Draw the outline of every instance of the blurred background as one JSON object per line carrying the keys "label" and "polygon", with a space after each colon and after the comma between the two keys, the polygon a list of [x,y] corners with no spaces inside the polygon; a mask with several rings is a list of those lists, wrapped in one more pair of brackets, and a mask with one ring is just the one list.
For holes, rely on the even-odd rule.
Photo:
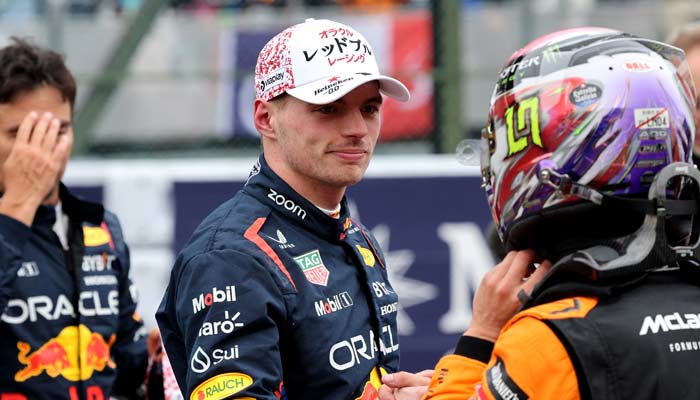
{"label": "blurred background", "polygon": [[[494,261],[482,233],[491,217],[480,184],[476,141],[486,118],[491,90],[503,62],[514,51],[539,35],[558,29],[589,25],[614,28],[661,41],[676,27],[700,17],[700,1],[692,0],[293,0],[0,0],[0,42],[17,35],[61,52],[79,82],[75,118],[76,146],[64,181],[85,197],[105,202],[121,219],[132,254],[132,278],[141,291],[140,310],[148,326],[155,326],[153,315],[162,295],[174,257],[204,216],[241,188],[259,151],[259,139],[252,124],[253,70],[259,49],[281,29],[310,17],[333,19],[353,26],[372,42],[381,70],[402,80],[412,91],[412,100],[405,104],[386,101],[381,140],[366,179],[347,193],[359,216],[380,241],[387,258],[393,286],[401,298],[399,317],[403,368],[416,371],[433,366],[438,357],[450,350],[471,319],[471,297],[479,280]],[[454,152],[460,142],[460,156]]]}

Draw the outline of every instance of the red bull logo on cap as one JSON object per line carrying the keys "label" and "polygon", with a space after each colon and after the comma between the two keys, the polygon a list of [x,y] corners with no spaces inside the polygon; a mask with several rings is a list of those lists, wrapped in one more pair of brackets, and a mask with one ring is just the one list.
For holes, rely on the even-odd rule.
{"label": "red bull logo on cap", "polygon": [[112,334],[108,342],[98,333],[93,332],[82,323],[79,327],[71,326],[64,328],[56,337],[51,339],[32,352],[31,347],[28,343],[20,341],[17,343],[18,351],[18,361],[25,366],[15,374],[15,381],[23,382],[44,372],[52,378],[61,376],[70,381],[86,380],[90,378],[95,371],[103,371],[106,367],[117,368],[110,355],[111,347],[116,339],[116,335]]}

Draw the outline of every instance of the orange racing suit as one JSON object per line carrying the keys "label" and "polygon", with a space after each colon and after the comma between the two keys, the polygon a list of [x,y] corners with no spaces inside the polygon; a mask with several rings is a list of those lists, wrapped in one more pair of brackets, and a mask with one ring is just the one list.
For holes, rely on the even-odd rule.
{"label": "orange racing suit", "polygon": [[438,363],[425,399],[443,400],[462,399],[497,399],[501,400],[546,399],[696,399],[700,398],[700,381],[696,378],[700,365],[700,286],[691,283],[678,272],[653,273],[628,287],[608,288],[596,296],[572,296],[538,305],[520,312],[506,324],[495,343],[467,336],[461,338],[454,354],[443,357]]}

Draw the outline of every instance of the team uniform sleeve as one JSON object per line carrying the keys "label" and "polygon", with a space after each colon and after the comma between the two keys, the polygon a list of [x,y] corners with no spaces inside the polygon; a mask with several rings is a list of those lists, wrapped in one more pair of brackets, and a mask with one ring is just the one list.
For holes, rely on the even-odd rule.
{"label": "team uniform sleeve", "polygon": [[146,342],[147,336],[143,323],[137,312],[137,291],[130,278],[130,255],[128,247],[123,239],[120,227],[115,217],[107,213],[106,218],[112,237],[114,241],[120,268],[118,273],[119,289],[119,324],[116,341],[112,352],[117,368],[117,376],[113,389],[114,395],[125,396],[129,398],[135,398],[145,379],[148,360],[148,355]]}
{"label": "team uniform sleeve", "polygon": [[250,256],[233,250],[218,250],[197,255],[180,268],[178,262],[157,316],[163,340],[179,385],[185,397],[197,399],[202,394],[207,396],[217,394],[224,398],[235,395],[235,398],[253,398],[263,400],[277,400],[282,382],[282,365],[280,353],[280,331],[287,314],[283,293],[266,268]]}
{"label": "team uniform sleeve", "polygon": [[468,346],[463,344],[464,338],[460,342],[456,354],[445,356],[437,364],[434,375],[424,399],[443,400],[469,399],[474,400],[498,400],[519,398],[552,399],[570,400],[579,399],[578,384],[574,368],[566,350],[557,337],[545,323],[535,318],[521,318],[503,331],[494,345],[488,364],[474,354],[475,342]]}
{"label": "team uniform sleeve", "polygon": [[31,229],[19,221],[0,213],[0,315],[4,313],[7,304],[11,296],[11,289],[21,265],[23,248],[31,234]]}

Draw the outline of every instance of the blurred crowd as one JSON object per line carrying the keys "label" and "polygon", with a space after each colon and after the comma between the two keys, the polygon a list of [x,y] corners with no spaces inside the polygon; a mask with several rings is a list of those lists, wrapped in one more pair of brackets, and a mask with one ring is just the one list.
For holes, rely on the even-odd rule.
{"label": "blurred crowd", "polygon": [[[430,0],[168,0],[169,6],[179,10],[202,11],[214,11],[239,10],[259,6],[268,6],[281,8],[290,6],[313,7],[336,7],[356,8],[364,10],[385,10],[392,7],[407,5],[424,5]],[[119,13],[137,10],[145,0],[42,0],[16,1],[0,0],[0,16],[29,15],[43,15],[50,6],[58,5],[65,8],[68,13],[80,15],[90,15],[105,10],[109,10]],[[486,2],[501,2],[506,0],[461,0],[464,5]]]}

